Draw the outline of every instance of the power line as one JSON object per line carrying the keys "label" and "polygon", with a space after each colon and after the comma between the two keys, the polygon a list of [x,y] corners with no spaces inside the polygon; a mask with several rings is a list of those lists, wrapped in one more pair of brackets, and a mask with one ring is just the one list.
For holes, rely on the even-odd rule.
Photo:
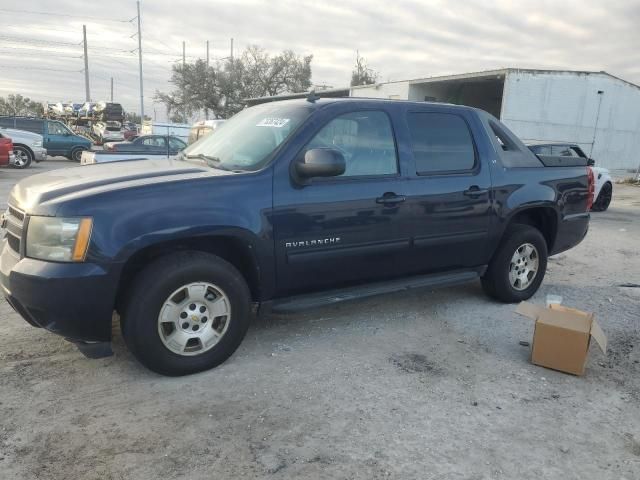
{"label": "power line", "polygon": [[19,52],[13,52],[0,50],[0,55],[10,56],[17,57],[26,57],[43,58],[47,57],[51,53],[55,53],[56,58],[70,58],[79,59],[83,57],[82,55],[69,55],[59,54],[59,52],[43,51],[36,51],[36,53],[27,53],[23,51]]}
{"label": "power line", "polygon": [[37,11],[24,10],[4,9],[0,9],[0,11],[12,13],[21,13],[39,15],[53,16],[74,18],[85,19],[93,19],[107,21],[122,23],[129,23],[136,18],[126,20],[105,18],[103,17],[90,16],[67,14],[57,13]]}
{"label": "power line", "polygon": [[35,44],[36,45],[40,44],[47,45],[73,46],[79,46],[83,43],[81,41],[77,43],[63,42],[59,41],[30,38],[18,37],[12,37],[0,35],[0,40],[2,40],[17,43]]}
{"label": "power line", "polygon": [[56,69],[41,67],[22,66],[18,65],[3,65],[3,68],[8,69],[13,69],[36,70],[40,70],[60,72],[71,73],[79,73],[84,71],[84,69],[77,70],[61,69]]}

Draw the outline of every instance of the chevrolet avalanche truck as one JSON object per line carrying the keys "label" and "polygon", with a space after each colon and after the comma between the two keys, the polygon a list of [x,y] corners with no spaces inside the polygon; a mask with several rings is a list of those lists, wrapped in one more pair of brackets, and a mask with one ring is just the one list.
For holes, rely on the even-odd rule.
{"label": "chevrolet avalanche truck", "polygon": [[225,361],[238,347],[254,314],[267,311],[289,311],[411,288],[449,285],[479,279],[486,293],[501,302],[517,302],[533,296],[544,278],[548,257],[577,245],[587,234],[594,179],[586,165],[548,167],[497,119],[480,110],[463,106],[366,99],[318,99],[312,96],[307,99],[268,103],[246,109],[225,123],[224,127],[188,147],[175,159],[128,161],[55,170],[25,178],[12,189],[3,221],[6,232],[0,262],[0,280],[7,301],[29,324],[57,333],[76,343],[87,356],[109,355],[113,313],[117,311],[126,345],[145,366],[164,375],[181,375],[209,369]]}

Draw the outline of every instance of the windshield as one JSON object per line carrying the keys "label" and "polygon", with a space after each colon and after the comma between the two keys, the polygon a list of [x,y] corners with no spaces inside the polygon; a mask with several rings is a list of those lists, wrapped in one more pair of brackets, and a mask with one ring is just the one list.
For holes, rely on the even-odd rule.
{"label": "windshield", "polygon": [[199,159],[207,162],[210,166],[227,170],[235,170],[254,171],[260,169],[268,161],[270,156],[312,112],[312,106],[272,104],[267,103],[246,109],[237,114],[217,128],[213,134],[204,137],[183,151],[183,159]]}

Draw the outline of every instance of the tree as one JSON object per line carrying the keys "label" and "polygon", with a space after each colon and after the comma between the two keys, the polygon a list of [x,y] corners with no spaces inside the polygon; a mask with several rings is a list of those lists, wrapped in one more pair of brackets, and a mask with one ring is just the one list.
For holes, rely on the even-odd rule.
{"label": "tree", "polygon": [[379,73],[373,70],[374,69],[369,68],[364,58],[359,56],[359,52],[357,50],[356,55],[356,63],[352,72],[351,85],[352,86],[375,84],[378,78]]}
{"label": "tree", "polygon": [[170,83],[175,87],[170,93],[156,92],[155,99],[165,104],[170,118],[185,120],[197,113],[204,112],[207,119],[210,111],[216,117],[227,118],[245,107],[245,99],[260,96],[275,95],[286,92],[298,92],[307,90],[311,85],[311,66],[312,56],[299,57],[292,50],[287,50],[276,56],[271,56],[264,50],[256,46],[250,46],[237,58],[211,66],[201,60],[191,63],[173,65]]}
{"label": "tree", "polygon": [[42,103],[34,101],[27,97],[24,97],[19,94],[9,94],[6,98],[0,97],[0,114],[6,115],[33,116],[42,116],[44,112]]}

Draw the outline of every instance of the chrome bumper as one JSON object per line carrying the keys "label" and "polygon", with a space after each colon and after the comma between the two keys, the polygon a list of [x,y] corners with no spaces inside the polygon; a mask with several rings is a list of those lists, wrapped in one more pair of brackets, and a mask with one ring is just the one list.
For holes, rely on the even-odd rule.
{"label": "chrome bumper", "polygon": [[47,152],[46,148],[40,147],[32,147],[32,150],[34,154],[34,160],[37,162],[45,161],[47,158]]}

